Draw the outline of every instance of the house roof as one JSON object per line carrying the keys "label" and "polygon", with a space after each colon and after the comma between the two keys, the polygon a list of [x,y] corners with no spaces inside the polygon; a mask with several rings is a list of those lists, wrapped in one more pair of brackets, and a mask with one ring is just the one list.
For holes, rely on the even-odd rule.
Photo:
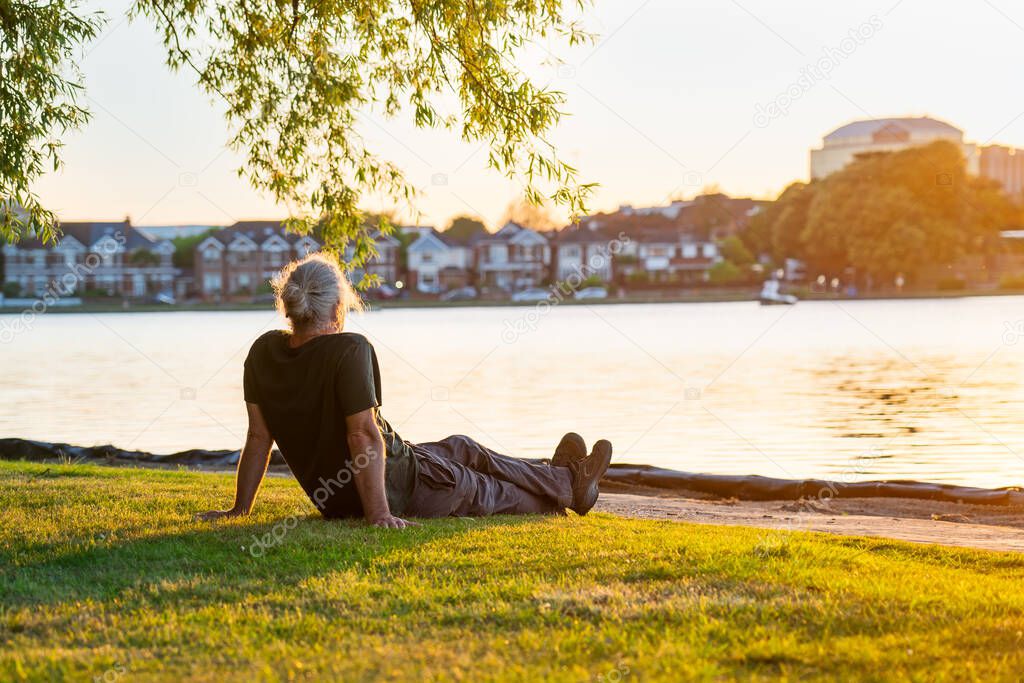
{"label": "house roof", "polygon": [[884,129],[891,127],[905,131],[909,134],[918,133],[943,135],[962,140],[962,131],[951,124],[928,117],[891,117],[856,121],[849,123],[834,130],[823,138],[825,142],[831,144],[843,144],[847,141],[858,138],[869,138]]}
{"label": "house roof", "polygon": [[246,221],[239,221],[230,226],[214,232],[211,236],[224,245],[230,245],[239,235],[258,244],[260,244],[275,234],[283,237],[290,244],[296,240],[296,236],[285,231],[281,220],[248,220]]}
{"label": "house roof", "polygon": [[564,228],[556,233],[553,239],[556,244],[582,244],[599,242],[604,243],[616,238],[616,233],[597,227],[586,227],[579,225],[573,225]]}
{"label": "house roof", "polygon": [[621,231],[628,233],[646,227],[660,227],[673,225],[673,220],[660,213],[642,214],[617,212],[594,214],[580,219],[579,223],[580,227],[593,230],[600,230],[606,233],[615,234]]}
{"label": "house roof", "polygon": [[507,243],[527,235],[534,235],[546,241],[547,237],[540,232],[523,226],[514,222],[509,221],[500,229],[493,233],[479,233],[473,236],[469,243],[469,246],[475,246],[480,244]]}
{"label": "house roof", "polygon": [[142,248],[146,249],[154,247],[166,240],[158,240],[147,234],[135,229],[129,229],[127,232],[127,237],[125,245],[125,249],[129,251]]}
{"label": "house roof", "polygon": [[518,224],[510,221],[503,225],[500,229],[495,232],[479,233],[475,235],[473,241],[474,243],[487,242],[501,242],[506,241],[519,232],[526,229]]}
{"label": "house roof", "polygon": [[410,250],[414,249],[418,251],[432,244],[447,248],[458,248],[466,246],[465,241],[457,240],[433,228],[421,232],[418,238],[409,245]]}
{"label": "house roof", "polygon": [[630,239],[638,242],[651,243],[667,243],[676,244],[682,241],[687,232],[681,228],[676,226],[646,226],[628,233]]}
{"label": "house roof", "polygon": [[[121,221],[98,222],[86,221],[59,222],[58,227],[59,233],[58,244],[66,238],[71,238],[86,248],[90,248],[105,238],[117,239],[118,235],[123,236],[125,250],[132,250],[141,248],[150,249],[165,241],[154,237],[147,233],[132,226],[128,219]],[[53,249],[55,244],[43,244],[36,236],[17,241],[16,246],[21,249]]]}
{"label": "house roof", "polygon": [[417,238],[409,244],[408,251],[420,251],[428,248],[432,246],[436,248],[447,248],[447,244],[439,233],[431,229],[432,230],[419,232]]}
{"label": "house roof", "polygon": [[451,235],[449,231],[441,232],[434,230],[434,232],[446,245],[453,247],[465,247],[470,246],[474,243],[476,238],[483,233],[476,233],[467,237],[461,238]]}
{"label": "house roof", "polygon": [[133,228],[128,220],[114,222],[59,222],[59,229],[63,234],[72,236],[84,246],[89,247],[106,238],[113,238],[117,235],[123,235],[126,241],[125,247],[129,249],[152,245],[156,243]]}
{"label": "house roof", "polygon": [[[46,245],[39,239],[33,236],[34,237],[24,237],[16,241],[10,242],[11,246],[20,249],[28,250],[47,249],[52,245]],[[5,239],[0,241],[5,247],[8,243]]]}
{"label": "house roof", "polygon": [[277,220],[249,220],[237,222],[230,226],[213,232],[210,237],[227,246],[240,237],[260,245],[275,236],[292,245],[306,238],[310,239],[319,244],[319,240],[311,235],[298,235],[285,230],[283,221]]}
{"label": "house roof", "polygon": [[398,245],[399,243],[398,239],[393,235],[387,235],[383,233],[379,230],[374,230],[371,236],[374,241],[385,242],[394,245]]}

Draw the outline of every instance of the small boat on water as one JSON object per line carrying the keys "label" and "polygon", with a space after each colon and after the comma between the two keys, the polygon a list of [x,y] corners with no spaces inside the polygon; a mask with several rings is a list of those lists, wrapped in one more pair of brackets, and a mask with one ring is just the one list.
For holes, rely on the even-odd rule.
{"label": "small boat on water", "polygon": [[759,296],[759,301],[761,305],[792,305],[798,302],[798,298],[793,295],[779,293],[780,282],[775,279],[769,279],[764,282],[762,290]]}

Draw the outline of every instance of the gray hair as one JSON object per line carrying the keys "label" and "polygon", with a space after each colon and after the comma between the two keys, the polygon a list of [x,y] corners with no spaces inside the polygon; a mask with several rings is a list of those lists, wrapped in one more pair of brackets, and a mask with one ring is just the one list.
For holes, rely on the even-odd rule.
{"label": "gray hair", "polygon": [[272,282],[278,310],[289,320],[293,329],[316,329],[336,320],[340,331],[347,310],[362,310],[362,302],[336,261],[322,254],[311,254],[300,260],[290,263],[281,270]]}

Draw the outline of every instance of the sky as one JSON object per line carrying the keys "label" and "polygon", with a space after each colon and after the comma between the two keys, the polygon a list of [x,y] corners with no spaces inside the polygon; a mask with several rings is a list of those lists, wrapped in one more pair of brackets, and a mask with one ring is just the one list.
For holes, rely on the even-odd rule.
{"label": "sky", "polygon": [[[549,46],[564,62],[561,66],[528,64],[532,77],[566,93],[568,115],[552,137],[564,157],[579,169],[582,181],[599,183],[590,210],[613,210],[622,205],[661,205],[714,187],[732,195],[774,198],[788,183],[808,177],[808,153],[832,129],[857,118],[930,115],[962,128],[968,141],[1024,146],[1024,88],[1020,88],[1020,65],[1024,63],[1024,6],[1005,0],[871,0],[849,3],[784,0],[599,0],[582,14],[584,26],[599,36],[595,44],[573,48]],[[259,194],[235,174],[241,159],[223,147],[229,133],[216,102],[198,90],[190,73],[170,73],[157,34],[145,18],[127,21],[125,0],[95,0],[84,6],[106,12],[107,26],[80,58],[92,122],[66,139],[63,169],[40,180],[35,189],[63,220],[119,220],[127,216],[137,225],[197,224],[224,225],[243,219],[284,217],[287,211]],[[461,141],[455,133],[418,130],[407,121],[365,117],[362,130],[372,149],[401,166],[421,192],[414,214],[404,219],[443,228],[457,214],[477,215],[495,229],[521,187],[486,167],[486,147]],[[366,209],[388,208],[369,196]]]}

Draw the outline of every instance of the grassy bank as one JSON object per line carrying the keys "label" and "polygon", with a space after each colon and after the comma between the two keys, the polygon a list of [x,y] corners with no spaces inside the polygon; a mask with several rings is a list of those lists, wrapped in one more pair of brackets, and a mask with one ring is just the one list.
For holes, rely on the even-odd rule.
{"label": "grassy bank", "polygon": [[1018,679],[1024,663],[1024,558],[1014,555],[931,548],[853,538],[629,520],[608,516],[431,521],[406,533],[317,520],[293,480],[268,480],[255,516],[214,526],[190,521],[192,513],[230,500],[230,475],[0,462],[0,680],[75,678],[197,680],[525,680],[634,681],[729,677],[979,679]]}

